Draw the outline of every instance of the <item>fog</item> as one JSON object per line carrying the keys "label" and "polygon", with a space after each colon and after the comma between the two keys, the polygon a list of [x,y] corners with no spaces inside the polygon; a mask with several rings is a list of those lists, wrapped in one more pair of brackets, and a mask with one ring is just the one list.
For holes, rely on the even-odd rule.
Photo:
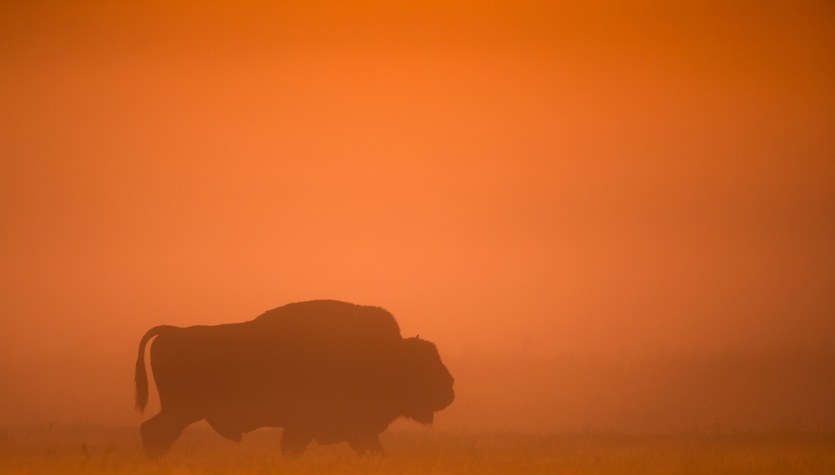
{"label": "fog", "polygon": [[795,427],[835,429],[835,246],[835,12],[828,2],[803,2],[782,7],[716,2],[669,6],[648,2],[619,5],[554,6],[528,2],[419,2],[398,8],[377,2],[266,8],[258,5],[36,6],[23,3],[3,7],[0,28],[0,425],[64,423],[138,424],[142,418],[133,411],[133,368],[139,339],[150,326],[243,322],[284,303],[323,298],[382,306],[396,316],[404,336],[419,335],[436,343],[456,382],[457,401],[437,417],[437,428],[454,431],[761,429]]}

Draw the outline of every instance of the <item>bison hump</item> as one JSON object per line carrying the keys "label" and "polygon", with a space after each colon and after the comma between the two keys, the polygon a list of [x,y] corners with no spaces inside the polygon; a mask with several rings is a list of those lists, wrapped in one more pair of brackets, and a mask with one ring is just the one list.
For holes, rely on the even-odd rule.
{"label": "bison hump", "polygon": [[379,307],[358,305],[334,300],[317,300],[288,304],[268,311],[256,318],[253,322],[268,328],[270,332],[278,332],[285,336],[310,341],[337,339],[348,339],[383,343],[401,339],[400,329],[392,314]]}

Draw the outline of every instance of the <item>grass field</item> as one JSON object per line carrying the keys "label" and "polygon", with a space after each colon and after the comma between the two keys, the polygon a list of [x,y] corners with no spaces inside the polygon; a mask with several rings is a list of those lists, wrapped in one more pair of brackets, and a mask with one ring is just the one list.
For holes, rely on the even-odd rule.
{"label": "grass field", "polygon": [[280,430],[263,430],[250,434],[239,444],[225,441],[200,426],[189,428],[164,461],[150,463],[143,460],[135,428],[77,427],[29,429],[0,429],[0,474],[94,474],[103,473],[178,474],[489,474],[517,473],[536,474],[835,474],[835,435],[812,433],[731,434],[713,433],[632,436],[604,434],[570,434],[548,435],[514,434],[446,434],[433,431],[384,433],[382,439],[388,454],[382,458],[359,458],[344,444],[320,447],[313,445],[301,459],[284,459],[277,452]]}

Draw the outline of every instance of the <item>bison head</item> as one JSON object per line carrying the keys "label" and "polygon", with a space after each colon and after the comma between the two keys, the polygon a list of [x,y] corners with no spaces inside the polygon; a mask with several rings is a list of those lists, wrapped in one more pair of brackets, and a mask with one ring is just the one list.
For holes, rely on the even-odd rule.
{"label": "bison head", "polygon": [[435,344],[416,337],[402,340],[403,372],[401,376],[405,416],[425,424],[432,423],[435,412],[442,410],[451,404],[454,398],[453,383],[453,378],[441,360]]}

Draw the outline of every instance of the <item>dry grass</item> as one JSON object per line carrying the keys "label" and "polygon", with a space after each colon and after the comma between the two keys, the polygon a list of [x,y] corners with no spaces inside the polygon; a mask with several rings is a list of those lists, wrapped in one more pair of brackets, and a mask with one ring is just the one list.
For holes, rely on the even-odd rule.
{"label": "dry grass", "polygon": [[735,434],[686,434],[643,436],[592,434],[555,435],[499,434],[445,434],[431,431],[410,433],[385,433],[382,439],[388,453],[385,458],[357,458],[344,444],[323,447],[313,446],[301,459],[287,460],[278,455],[279,430],[264,430],[251,434],[240,444],[226,442],[202,427],[190,428],[164,461],[147,463],[139,450],[139,440],[135,428],[66,427],[56,428],[0,430],[0,474],[96,474],[100,473],[191,474],[477,474],[485,475],[503,473],[552,474],[835,474],[835,436],[815,433]]}

